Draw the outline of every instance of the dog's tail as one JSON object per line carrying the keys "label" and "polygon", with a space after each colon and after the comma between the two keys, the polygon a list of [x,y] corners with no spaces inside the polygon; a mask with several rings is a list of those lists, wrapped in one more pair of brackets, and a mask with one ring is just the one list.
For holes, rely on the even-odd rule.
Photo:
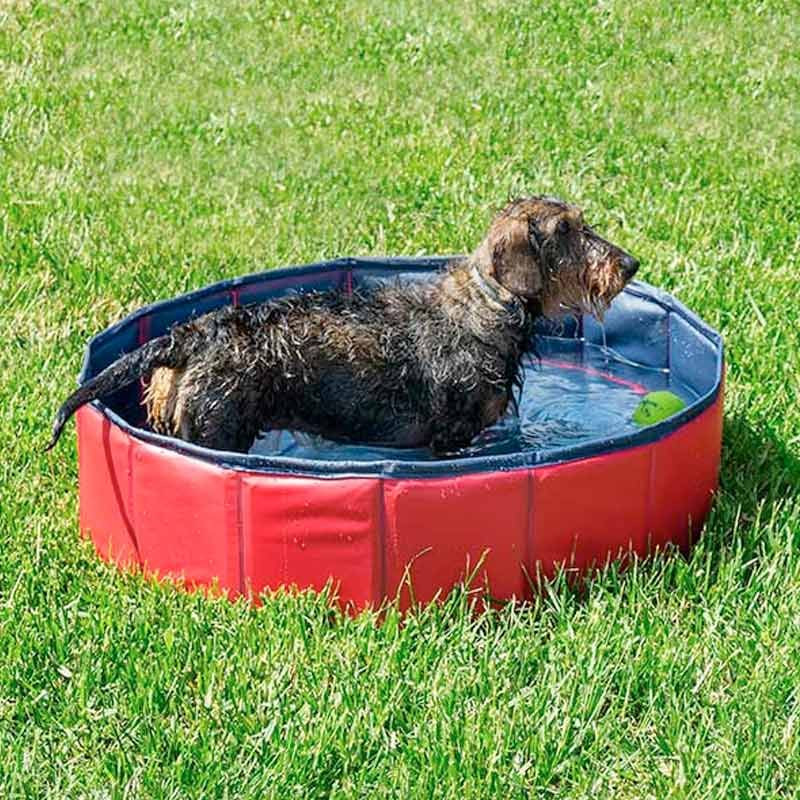
{"label": "dog's tail", "polygon": [[187,359],[186,336],[175,335],[181,332],[173,330],[173,332],[149,341],[134,351],[121,357],[97,375],[82,385],[61,405],[54,419],[51,438],[44,450],[48,451],[56,445],[67,421],[82,405],[107,395],[132,383],[158,367],[176,367],[183,366]]}

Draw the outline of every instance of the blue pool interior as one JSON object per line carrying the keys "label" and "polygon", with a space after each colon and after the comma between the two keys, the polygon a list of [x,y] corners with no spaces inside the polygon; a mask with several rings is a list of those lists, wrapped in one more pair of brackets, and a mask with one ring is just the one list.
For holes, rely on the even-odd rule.
{"label": "blue pool interior", "polygon": [[[632,420],[632,414],[646,393],[667,388],[689,404],[697,398],[692,388],[677,381],[666,368],[643,367],[621,359],[609,348],[586,343],[576,338],[545,337],[537,341],[539,356],[529,355],[523,359],[523,383],[515,395],[515,402],[501,421],[484,431],[466,448],[454,455],[458,457],[504,454],[527,450],[554,451],[566,447],[590,443],[639,430]],[[364,461],[388,459],[414,461],[435,459],[429,448],[406,449],[363,446],[333,442],[314,435],[282,430],[266,431],[254,444],[250,452],[262,456],[287,456],[296,458]]]}
{"label": "blue pool interior", "polygon": [[[536,338],[537,355],[526,356],[523,362],[523,382],[515,405],[500,422],[479,436],[455,458],[474,465],[482,459],[512,465],[518,455],[526,463],[540,463],[617,448],[652,438],[654,433],[635,426],[630,416],[646,392],[667,389],[679,395],[688,406],[674,418],[653,426],[661,436],[711,404],[720,386],[722,371],[722,344],[720,336],[665,292],[636,282],[616,299],[602,324],[590,317],[540,321]],[[203,290],[144,308],[95,337],[88,347],[81,381],[97,373],[121,354],[166,331],[173,324],[232,302],[257,302],[299,291],[370,286],[388,280],[430,280],[448,258],[416,259],[345,259],[297,268],[281,269],[216,284]],[[236,466],[296,465],[303,461],[336,469],[342,465],[395,462],[425,466],[435,460],[428,449],[397,449],[347,445],[287,431],[268,431],[255,443],[250,456],[219,454],[170,440],[168,445]],[[138,386],[126,388],[99,405],[112,420],[141,437],[164,443],[164,438],[145,430]]]}

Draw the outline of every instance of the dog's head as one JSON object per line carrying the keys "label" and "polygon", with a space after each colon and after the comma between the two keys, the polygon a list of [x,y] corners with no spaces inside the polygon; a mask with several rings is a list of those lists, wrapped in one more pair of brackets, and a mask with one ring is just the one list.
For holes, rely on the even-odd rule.
{"label": "dog's head", "polygon": [[635,258],[620,248],[599,236],[584,220],[580,209],[555,198],[541,196],[514,200],[495,217],[483,245],[487,274],[508,291],[535,306],[545,316],[558,316],[567,313],[589,313],[601,318],[613,299],[637,271],[639,264]]}

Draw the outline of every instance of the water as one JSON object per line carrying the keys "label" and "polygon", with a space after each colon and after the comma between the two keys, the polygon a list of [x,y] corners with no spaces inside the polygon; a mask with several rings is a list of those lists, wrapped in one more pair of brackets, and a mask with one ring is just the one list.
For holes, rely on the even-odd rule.
{"label": "water", "polygon": [[[608,347],[585,343],[581,340],[543,337],[539,342],[540,359],[529,355],[523,363],[523,386],[517,397],[517,409],[510,409],[503,419],[483,432],[459,453],[460,457],[506,454],[529,450],[546,451],[588,443],[639,430],[630,418],[644,395],[652,391],[668,389],[689,403],[697,399],[692,392],[672,379],[668,370],[643,366],[622,357]],[[339,444],[310,434],[287,431],[270,431],[256,441],[250,453],[267,456],[278,455],[312,459],[369,461],[380,460],[431,461],[434,457],[428,448],[403,449]]]}

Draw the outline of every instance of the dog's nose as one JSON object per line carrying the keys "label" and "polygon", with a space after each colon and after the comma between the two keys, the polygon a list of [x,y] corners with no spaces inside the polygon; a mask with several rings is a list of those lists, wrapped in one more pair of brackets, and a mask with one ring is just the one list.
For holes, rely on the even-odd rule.
{"label": "dog's nose", "polygon": [[639,261],[627,253],[623,255],[620,264],[621,268],[626,280],[630,280],[636,273],[639,267]]}

